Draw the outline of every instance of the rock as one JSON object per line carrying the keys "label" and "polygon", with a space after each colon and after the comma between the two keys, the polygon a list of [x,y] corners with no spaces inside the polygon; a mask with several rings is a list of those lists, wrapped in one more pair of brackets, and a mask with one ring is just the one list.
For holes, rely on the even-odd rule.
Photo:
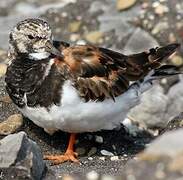
{"label": "rock", "polygon": [[103,143],[103,137],[102,136],[98,136],[96,135],[95,137],[95,141],[98,143]]}
{"label": "rock", "polygon": [[143,2],[141,6],[144,10],[145,9],[149,7],[149,2]]}
{"label": "rock", "polygon": [[87,44],[86,41],[81,39],[82,40],[79,40],[75,43],[78,45],[86,45]]}
{"label": "rock", "polygon": [[49,170],[48,168],[44,177],[44,180],[57,180],[61,179],[57,177],[54,171],[49,168]]}
{"label": "rock", "polygon": [[[154,85],[153,88],[148,91],[142,95],[141,103],[137,106],[131,110],[128,116],[133,119],[134,123],[136,121],[144,127],[153,128],[157,128],[164,129],[169,121],[173,119],[175,117],[182,112],[183,106],[183,90],[182,92],[183,86],[183,79],[180,80],[180,81],[168,89],[168,93],[164,95],[164,91],[163,88],[159,85]],[[166,81],[170,82],[171,77]]]}
{"label": "rock", "polygon": [[132,121],[136,121],[144,126],[151,128],[159,127],[160,128],[164,128],[167,123],[168,119],[164,118],[164,117],[166,113],[168,102],[168,98],[165,94],[164,96],[163,88],[160,85],[156,84],[149,90],[142,95],[141,102],[139,105],[132,109],[128,115],[130,117],[134,120]]}
{"label": "rock", "polygon": [[81,25],[81,21],[76,21],[69,23],[68,28],[71,33],[75,33],[79,31]]}
{"label": "rock", "polygon": [[161,132],[162,133],[172,130],[179,129],[179,128],[183,128],[183,113],[180,114],[180,115],[176,117],[169,121],[167,125]]}
{"label": "rock", "polygon": [[179,130],[167,132],[160,136],[150,144],[150,146],[139,156],[143,158],[145,157],[149,158],[147,156],[148,154],[150,159],[152,157],[165,156],[171,157],[173,158],[183,153],[183,138],[179,138],[182,137],[183,137],[183,129],[179,129]]}
{"label": "rock", "polygon": [[13,133],[17,131],[23,124],[23,118],[21,114],[13,114],[15,115],[10,115],[12,116],[8,117],[8,119],[0,123],[0,135],[8,135]]}
{"label": "rock", "polygon": [[86,152],[87,151],[83,148],[76,148],[76,153],[77,151],[78,155],[84,155]]}
{"label": "rock", "polygon": [[99,175],[96,171],[92,171],[86,174],[86,176],[87,180],[98,180],[99,176]]}
{"label": "rock", "polygon": [[180,66],[183,64],[183,60],[181,56],[177,55],[175,57],[174,55],[171,59],[171,62],[173,65]]}
{"label": "rock", "polygon": [[100,180],[119,180],[119,178],[109,175],[102,175]]}
{"label": "rock", "polygon": [[8,95],[4,96],[0,98],[0,102],[7,103],[12,103],[12,101]]}
{"label": "rock", "polygon": [[163,14],[169,11],[169,10],[167,6],[160,4],[156,7],[155,6],[155,11],[154,9],[155,14],[156,14],[160,16],[165,15]]}
{"label": "rock", "polygon": [[102,150],[100,151],[102,155],[107,156],[114,156],[114,154],[113,153],[106,150]]}
{"label": "rock", "polygon": [[91,43],[96,44],[94,43],[99,43],[101,40],[103,36],[103,33],[99,31],[93,31],[89,32],[89,33],[85,35],[85,39]]}
{"label": "rock", "polygon": [[80,36],[79,34],[71,34],[70,37],[70,41],[74,42],[78,40],[79,40]]}
{"label": "rock", "polygon": [[105,161],[105,157],[99,157],[100,160]]}
{"label": "rock", "polygon": [[142,130],[134,123],[135,121],[134,122],[129,118],[131,117],[128,117],[126,118],[125,119],[122,123],[127,129],[129,134],[135,137],[136,135],[137,137],[137,134]]}
{"label": "rock", "polygon": [[7,65],[5,64],[0,64],[0,77],[5,75],[7,67]]}
{"label": "rock", "polygon": [[[141,7],[139,6],[135,6],[126,11],[124,12],[126,13],[121,13],[117,12],[115,7],[114,7],[113,3],[107,3],[109,4],[104,3],[102,4],[100,0],[101,5],[99,4],[95,5],[101,10],[101,7],[103,7],[103,11],[105,12],[98,17],[99,25],[99,30],[103,32],[114,32],[116,37],[117,37],[117,41],[115,40],[112,48],[116,48],[121,50],[124,46],[122,42],[125,38],[125,43],[126,41],[126,37],[127,37],[136,29],[132,22],[130,23],[133,18],[138,16],[141,9]],[[120,44],[118,47],[117,42],[121,42],[118,44]],[[96,7],[95,8],[96,10]]]}
{"label": "rock", "polygon": [[95,153],[96,155],[97,149],[96,147],[92,147],[88,153],[88,156],[93,156]]}
{"label": "rock", "polygon": [[168,29],[169,28],[169,24],[166,22],[160,22],[155,25],[154,26],[154,27],[151,32],[154,36],[155,35],[159,34],[159,33],[164,31]]}
{"label": "rock", "polygon": [[88,160],[92,161],[94,159],[92,157],[88,157]]}
{"label": "rock", "polygon": [[182,179],[183,175],[183,162],[182,164],[183,158],[182,159],[183,151],[183,138],[179,138],[183,136],[183,130],[181,129],[179,130],[173,131],[163,134],[150,144],[150,145],[146,150],[137,156],[139,157],[135,159],[137,160],[130,160],[126,165],[124,169],[122,169],[123,173],[123,177],[125,180],[128,176],[128,179],[139,179],[143,180],[147,179],[148,176],[148,180],[152,180],[159,179],[165,180]]}
{"label": "rock", "polygon": [[121,10],[119,11],[127,9],[133,6],[136,2],[136,0],[130,0],[126,1],[122,0],[117,0],[117,4],[116,5],[118,10]]}
{"label": "rock", "polygon": [[112,161],[118,161],[119,159],[119,157],[117,156],[113,156],[109,159]]}
{"label": "rock", "polygon": [[146,50],[150,49],[150,48],[159,46],[158,42],[147,32],[141,29],[142,28],[137,28],[127,42],[123,50],[123,51],[125,54],[138,53],[143,51]]}
{"label": "rock", "polygon": [[43,162],[41,151],[37,144],[28,138],[25,132],[18,132],[20,133],[9,135],[7,136],[0,141],[0,165],[1,171],[8,180],[15,179],[19,180],[17,179],[25,180],[23,179],[29,180],[33,179],[37,180],[42,179],[45,168],[46,167],[44,161]]}
{"label": "rock", "polygon": [[70,175],[64,175],[63,178],[60,179],[65,180],[75,180],[77,179]]}
{"label": "rock", "polygon": [[164,119],[168,122],[174,118],[175,117],[182,112],[183,108],[183,90],[182,92],[183,86],[183,78],[181,78],[179,82],[171,87],[168,92],[167,96],[169,100],[168,99],[168,104],[166,113]]}
{"label": "rock", "polygon": [[175,43],[177,41],[176,37],[174,33],[170,33],[168,39],[170,43]]}

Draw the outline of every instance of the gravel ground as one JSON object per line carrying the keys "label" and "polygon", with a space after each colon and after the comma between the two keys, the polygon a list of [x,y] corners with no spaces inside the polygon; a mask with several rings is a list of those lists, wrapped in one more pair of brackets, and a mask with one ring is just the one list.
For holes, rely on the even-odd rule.
{"label": "gravel ground", "polygon": [[[182,43],[183,37],[183,24],[180,20],[183,14],[180,10],[183,5],[182,0],[168,1],[161,1],[157,0],[151,1],[142,0],[135,3],[130,8],[120,11],[116,10],[116,0],[111,0],[93,1],[89,0],[85,1],[84,0],[72,1],[73,3],[62,7],[63,3],[67,4],[66,0],[30,1],[23,1],[15,0],[9,1],[3,0],[0,6],[1,11],[0,16],[0,26],[2,30],[0,32],[0,47],[7,50],[7,38],[10,28],[18,21],[23,18],[28,17],[40,16],[48,20],[53,29],[54,34],[56,39],[60,39],[75,43],[90,43],[119,50],[128,53],[144,50],[158,45],[177,41]],[[46,162],[52,174],[56,174],[56,177],[60,177],[64,174],[78,174],[82,175],[92,170],[102,174],[118,175],[122,173],[124,165],[131,159],[136,158],[136,154],[141,152],[155,137],[150,134],[158,134],[161,122],[154,123],[157,129],[151,131],[144,120],[143,124],[147,125],[145,130],[141,130],[137,125],[138,130],[136,136],[132,136],[123,126],[118,130],[79,134],[77,143],[75,147],[81,154],[79,158],[81,165],[74,164],[69,162],[56,166],[50,166],[49,162]],[[64,152],[66,148],[68,139],[68,134],[63,132],[58,132],[51,137],[40,128],[27,119],[24,119],[24,123],[20,130],[25,131],[31,139],[37,142],[44,154],[59,154]],[[12,103],[0,102],[0,123],[11,115],[18,112]],[[174,85],[181,82],[177,76],[168,80],[163,80],[161,83],[164,89],[162,93],[166,97],[170,88]],[[172,63],[181,67],[183,63],[182,56],[182,48],[174,59],[170,59],[167,63]],[[169,109],[172,111],[177,110],[171,116],[179,114],[182,107],[181,99],[182,95],[180,90],[179,102],[177,99],[175,108]],[[4,88],[4,77],[0,75],[0,98],[6,94]],[[1,63],[7,64],[4,49],[0,55],[0,71],[1,69]],[[105,156],[101,154],[102,149],[112,153],[114,156]],[[95,141],[96,136],[102,137],[103,142],[99,143]],[[169,120],[165,119],[164,124]],[[183,87],[179,85],[179,90]],[[172,102],[171,96],[169,103]],[[138,121],[137,124],[142,123]]]}

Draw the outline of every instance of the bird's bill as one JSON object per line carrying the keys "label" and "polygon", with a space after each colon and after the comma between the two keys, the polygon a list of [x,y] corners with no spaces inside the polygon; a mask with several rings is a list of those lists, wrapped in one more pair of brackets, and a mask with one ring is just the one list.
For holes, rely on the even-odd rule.
{"label": "bird's bill", "polygon": [[46,50],[50,53],[59,57],[63,57],[62,52],[61,54],[61,50],[60,52],[57,48],[55,48],[51,41],[47,41],[46,44]]}

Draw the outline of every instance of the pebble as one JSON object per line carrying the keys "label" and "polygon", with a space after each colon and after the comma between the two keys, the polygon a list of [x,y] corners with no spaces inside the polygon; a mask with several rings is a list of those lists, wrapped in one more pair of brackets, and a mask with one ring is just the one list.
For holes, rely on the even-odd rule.
{"label": "pebble", "polygon": [[11,103],[12,101],[8,95],[4,96],[0,98],[0,102],[7,103]]}
{"label": "pebble", "polygon": [[88,140],[92,140],[93,138],[94,137],[90,134],[87,135]]}
{"label": "pebble", "polygon": [[136,2],[136,0],[118,0],[116,6],[118,11],[119,9],[119,11],[127,9],[133,6]]}
{"label": "pebble", "polygon": [[116,150],[116,146],[113,144],[112,146],[113,150]]}
{"label": "pebble", "polygon": [[96,171],[92,171],[86,174],[87,180],[98,180],[99,176],[99,175]]}
{"label": "pebble", "polygon": [[76,148],[76,153],[77,151],[78,155],[84,155],[86,152],[87,151],[83,148]]}
{"label": "pebble", "polygon": [[105,161],[105,157],[99,157],[100,160]]}
{"label": "pebble", "polygon": [[0,123],[0,135],[8,135],[13,133],[17,131],[15,130],[18,130],[23,124],[23,118],[21,114],[15,114],[10,116],[7,118],[8,119]]}
{"label": "pebble", "polygon": [[7,68],[7,65],[5,64],[0,64],[0,77],[4,76],[6,72]]}
{"label": "pebble", "polygon": [[168,29],[169,27],[169,26],[167,22],[160,22],[156,25],[155,26],[152,31],[152,34],[155,35],[159,33],[164,30]]}
{"label": "pebble", "polygon": [[145,3],[142,3],[141,7],[144,9],[148,8],[149,7],[149,3],[147,2],[143,2]]}
{"label": "pebble", "polygon": [[92,155],[96,154],[97,150],[97,148],[96,147],[92,147],[88,153],[88,156],[92,156]]}
{"label": "pebble", "polygon": [[76,21],[69,23],[68,28],[71,33],[73,33],[78,32],[81,26],[81,21]]}
{"label": "pebble", "polygon": [[93,31],[89,32],[89,33],[85,35],[85,39],[91,43],[100,43],[102,38],[104,34],[102,32],[98,31]]}
{"label": "pebble", "polygon": [[78,34],[71,34],[70,36],[70,40],[73,42],[77,41],[78,39],[79,41],[80,35]]}
{"label": "pebble", "polygon": [[102,150],[100,151],[102,155],[107,156],[114,156],[114,154],[113,153],[106,150]]}
{"label": "pebble", "polygon": [[118,161],[119,159],[119,157],[117,156],[113,156],[109,159],[112,161]]}
{"label": "pebble", "polygon": [[172,61],[173,65],[180,66],[183,64],[183,60],[181,56],[177,55],[175,57],[174,55],[171,59],[171,63]]}
{"label": "pebble", "polygon": [[88,160],[92,161],[94,159],[92,157],[88,157]]}
{"label": "pebble", "polygon": [[67,17],[68,15],[68,13],[66,12],[62,12],[62,17]]}
{"label": "pebble", "polygon": [[164,5],[160,4],[156,7],[155,8],[154,12],[155,10],[155,14],[159,15],[160,16],[161,16],[165,13],[169,11],[168,7]]}
{"label": "pebble", "polygon": [[81,45],[86,45],[86,41],[84,40],[78,40],[76,43],[76,44]]}
{"label": "pebble", "polygon": [[64,174],[63,179],[61,175],[60,179],[61,178],[64,180],[74,180],[74,177],[73,177],[69,175],[65,175]]}
{"label": "pebble", "polygon": [[168,39],[170,43],[172,43],[177,41],[175,35],[172,33],[170,33]]}
{"label": "pebble", "polygon": [[160,2],[156,1],[153,3],[152,2],[152,7],[155,8],[157,8],[160,4]]}
{"label": "pebble", "polygon": [[95,141],[98,143],[103,143],[103,137],[101,136],[95,136]]}
{"label": "pebble", "polygon": [[127,154],[123,154],[123,157],[127,157],[128,155]]}
{"label": "pebble", "polygon": [[109,175],[103,175],[100,180],[114,180],[117,179]]}

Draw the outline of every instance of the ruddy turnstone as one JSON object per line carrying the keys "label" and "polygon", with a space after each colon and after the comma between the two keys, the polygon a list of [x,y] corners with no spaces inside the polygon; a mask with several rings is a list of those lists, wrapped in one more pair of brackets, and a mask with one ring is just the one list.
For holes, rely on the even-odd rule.
{"label": "ruddy turnstone", "polygon": [[54,164],[58,164],[68,160],[78,163],[77,155],[73,149],[76,133],[100,131],[104,129],[109,130],[116,128],[125,118],[128,112],[135,106],[140,103],[141,94],[150,88],[153,80],[171,75],[180,74],[176,67],[168,65],[161,65],[161,62],[174,53],[180,44],[172,44],[158,48],[153,48],[147,51],[136,54],[128,55],[128,56],[105,48],[97,47],[90,45],[71,45],[65,42],[52,40],[52,34],[51,29],[46,21],[39,19],[27,19],[18,23],[11,32],[9,38],[9,57],[11,62],[7,70],[5,81],[8,94],[20,111],[27,117],[50,134],[58,130],[65,131],[71,133],[69,144],[65,155],[55,155],[45,156],[45,159],[51,160]]}

